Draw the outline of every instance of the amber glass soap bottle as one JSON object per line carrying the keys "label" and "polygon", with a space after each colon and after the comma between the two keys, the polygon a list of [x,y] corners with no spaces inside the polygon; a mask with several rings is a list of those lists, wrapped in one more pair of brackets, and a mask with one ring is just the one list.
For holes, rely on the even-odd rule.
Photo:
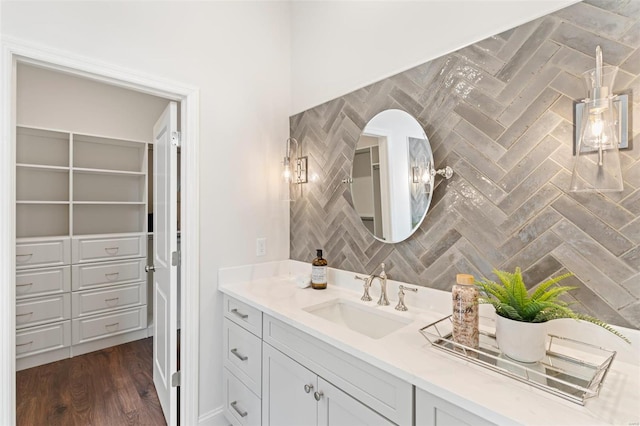
{"label": "amber glass soap bottle", "polygon": [[326,289],[327,285],[327,266],[328,264],[327,260],[322,257],[323,253],[321,249],[317,249],[317,256],[312,262],[311,287],[314,289]]}

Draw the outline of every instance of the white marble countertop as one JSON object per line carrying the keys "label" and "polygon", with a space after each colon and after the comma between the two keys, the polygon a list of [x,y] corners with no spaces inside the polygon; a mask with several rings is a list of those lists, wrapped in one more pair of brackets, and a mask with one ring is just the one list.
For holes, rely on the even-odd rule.
{"label": "white marble countertop", "polygon": [[[463,360],[435,348],[419,333],[419,329],[447,315],[450,304],[450,293],[419,287],[418,294],[408,293],[405,299],[409,312],[394,311],[398,282],[390,281],[388,293],[392,305],[384,307],[377,306],[375,300],[379,294],[379,285],[371,288],[372,302],[360,302],[361,283],[355,282],[352,272],[329,270],[329,287],[323,291],[298,288],[291,278],[297,274],[307,273],[307,265],[292,260],[220,270],[219,283],[221,291],[317,338],[392,374],[416,386],[497,424],[582,425],[599,424],[640,425],[640,352],[638,348],[638,334],[637,330],[619,329],[634,342],[630,345],[596,326],[569,320],[554,321],[554,334],[571,337],[617,351],[617,355],[605,380],[599,396],[586,401],[584,407]],[[373,339],[304,311],[303,308],[338,298],[352,300],[408,319],[410,323],[397,331],[379,339]]]}

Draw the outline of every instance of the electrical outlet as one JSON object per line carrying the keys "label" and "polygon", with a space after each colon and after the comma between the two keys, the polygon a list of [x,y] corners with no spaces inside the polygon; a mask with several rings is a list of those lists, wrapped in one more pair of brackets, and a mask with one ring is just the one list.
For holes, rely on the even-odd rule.
{"label": "electrical outlet", "polygon": [[265,256],[267,252],[266,244],[267,240],[266,238],[257,238],[256,241],[256,256]]}

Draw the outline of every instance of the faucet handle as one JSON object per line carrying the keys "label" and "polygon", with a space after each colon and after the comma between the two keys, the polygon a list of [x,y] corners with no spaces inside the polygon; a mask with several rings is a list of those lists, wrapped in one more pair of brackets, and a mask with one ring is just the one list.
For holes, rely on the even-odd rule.
{"label": "faucet handle", "polygon": [[404,302],[404,298],[405,294],[404,291],[406,290],[414,292],[416,292],[419,290],[416,288],[412,288],[401,285],[400,284],[398,294],[399,298],[398,303],[395,308],[396,310],[401,311],[407,311],[408,309]]}
{"label": "faucet handle", "polygon": [[387,279],[388,277],[385,271],[385,264],[383,263],[380,264],[381,270],[381,274],[380,272],[379,277],[383,279]]}
{"label": "faucet handle", "polygon": [[370,295],[369,294],[369,289],[371,286],[372,276],[371,276],[364,278],[357,275],[355,275],[355,279],[364,281],[363,288],[364,286],[364,293],[362,297],[361,298],[362,301],[371,301],[372,299]]}

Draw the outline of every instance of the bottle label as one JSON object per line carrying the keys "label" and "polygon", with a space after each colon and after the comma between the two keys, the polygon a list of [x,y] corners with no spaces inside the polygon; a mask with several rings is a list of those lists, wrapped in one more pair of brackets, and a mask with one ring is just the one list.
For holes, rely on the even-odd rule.
{"label": "bottle label", "polygon": [[327,266],[312,266],[311,281],[312,284],[326,284],[327,282]]}

